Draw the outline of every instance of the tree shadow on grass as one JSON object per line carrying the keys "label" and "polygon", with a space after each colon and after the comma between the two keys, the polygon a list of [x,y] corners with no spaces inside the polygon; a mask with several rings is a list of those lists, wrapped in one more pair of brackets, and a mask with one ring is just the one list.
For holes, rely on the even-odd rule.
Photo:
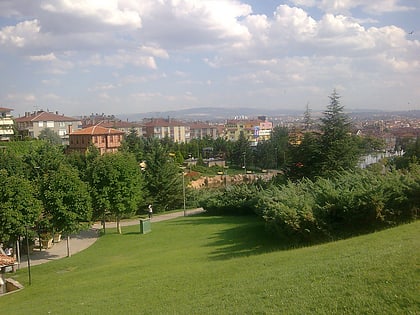
{"label": "tree shadow on grass", "polygon": [[191,224],[195,225],[224,224],[222,225],[230,224],[234,226],[220,230],[209,236],[209,242],[206,246],[213,248],[209,258],[216,260],[222,260],[253,255],[257,255],[274,251],[291,249],[296,247],[289,243],[283,243],[274,235],[266,231],[264,221],[260,218],[256,216],[227,216],[219,217],[200,215],[202,217],[198,219],[185,220],[174,222],[174,224]]}

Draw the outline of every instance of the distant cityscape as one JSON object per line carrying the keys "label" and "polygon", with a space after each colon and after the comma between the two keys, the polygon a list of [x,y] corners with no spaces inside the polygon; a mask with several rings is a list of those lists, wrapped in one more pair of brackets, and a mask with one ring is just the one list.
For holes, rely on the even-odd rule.
{"label": "distant cityscape", "polygon": [[[274,111],[269,111],[265,114],[259,114],[261,110],[241,109],[202,108],[178,111],[127,115],[93,113],[89,116],[69,117],[61,113],[40,110],[26,113],[19,117],[13,117],[13,109],[0,107],[0,140],[8,141],[18,138],[38,138],[44,128],[52,129],[62,140],[62,144],[71,146],[70,136],[78,134],[82,135],[84,129],[91,128],[84,133],[98,133],[101,126],[101,132],[105,133],[112,129],[116,135],[122,136],[134,131],[138,136],[161,138],[168,137],[175,142],[188,142],[192,139],[201,139],[208,137],[215,139],[219,137],[233,141],[238,140],[240,133],[244,134],[252,147],[269,138],[274,127],[284,127],[299,135],[302,129],[307,128],[303,111],[285,111],[277,115]],[[396,138],[414,138],[419,136],[420,130],[420,111],[392,112],[364,111],[362,112],[351,112],[347,114],[352,124],[354,133],[361,136],[369,136],[383,139],[387,145],[387,150],[395,150]],[[316,129],[318,119],[322,116],[322,112],[310,112],[312,123],[311,128]]]}

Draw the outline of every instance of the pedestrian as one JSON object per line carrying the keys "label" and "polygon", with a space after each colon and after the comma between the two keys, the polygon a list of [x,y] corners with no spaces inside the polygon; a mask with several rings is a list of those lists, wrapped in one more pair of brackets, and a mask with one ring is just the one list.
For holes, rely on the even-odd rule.
{"label": "pedestrian", "polygon": [[151,220],[153,213],[153,209],[151,204],[149,204],[148,209],[149,220],[150,218]]}
{"label": "pedestrian", "polygon": [[10,256],[12,256],[12,252],[13,252],[12,248],[6,247],[5,251],[4,249],[5,255]]}

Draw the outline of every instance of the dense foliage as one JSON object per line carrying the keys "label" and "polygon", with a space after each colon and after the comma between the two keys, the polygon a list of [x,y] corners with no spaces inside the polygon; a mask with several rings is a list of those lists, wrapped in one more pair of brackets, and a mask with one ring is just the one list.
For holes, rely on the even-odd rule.
{"label": "dense foliage", "polygon": [[238,215],[253,214],[255,210],[255,206],[257,202],[259,187],[256,185],[247,185],[237,185],[229,186],[225,189],[215,190],[206,194],[199,202],[199,205],[212,214],[233,215]]}
{"label": "dense foliage", "polygon": [[0,180],[2,184],[0,186],[0,240],[4,242],[5,244],[12,243],[17,240],[19,236],[25,235],[27,227],[32,227],[39,220],[42,209],[42,203],[37,199],[33,188],[29,180],[16,176],[8,174],[6,170],[0,170]]}
{"label": "dense foliage", "polygon": [[142,193],[143,185],[142,177],[140,174],[140,168],[133,155],[125,153],[109,153],[98,157],[92,162],[90,172],[90,185],[92,193],[94,207],[97,211],[97,215],[103,218],[103,225],[105,231],[105,216],[108,211],[116,218],[118,232],[121,233],[120,224],[120,220],[125,213],[125,215],[134,214],[138,209],[144,196]]}
{"label": "dense foliage", "polygon": [[320,132],[305,132],[301,143],[292,147],[292,161],[289,176],[294,179],[298,179],[305,177],[312,179],[317,177],[334,176],[336,172],[355,169],[361,153],[359,145],[359,139],[355,136],[351,134],[351,127],[348,116],[344,112],[344,108],[340,102],[340,95],[334,90],[330,97],[330,102],[321,119]]}

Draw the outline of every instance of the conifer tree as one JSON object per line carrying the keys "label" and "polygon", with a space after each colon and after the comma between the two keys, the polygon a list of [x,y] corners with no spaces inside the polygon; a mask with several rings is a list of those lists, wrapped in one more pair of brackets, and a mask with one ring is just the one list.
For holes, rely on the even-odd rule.
{"label": "conifer tree", "polygon": [[351,127],[349,118],[344,112],[344,106],[341,105],[340,100],[340,96],[334,88],[332,95],[329,96],[330,102],[321,120],[321,129],[322,133],[321,138],[321,150],[322,154],[320,163],[321,169],[320,171],[321,175],[327,175],[337,171],[353,169],[357,164],[359,158],[360,152],[358,148],[356,139],[351,134]]}

